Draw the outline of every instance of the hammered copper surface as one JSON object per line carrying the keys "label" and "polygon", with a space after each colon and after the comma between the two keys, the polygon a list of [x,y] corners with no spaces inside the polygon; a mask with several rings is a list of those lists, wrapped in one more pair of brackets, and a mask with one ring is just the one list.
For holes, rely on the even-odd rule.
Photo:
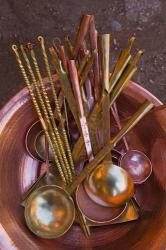
{"label": "hammered copper surface", "polygon": [[[25,135],[29,127],[37,118],[33,109],[26,90],[24,89],[15,96],[0,112],[1,125],[0,136],[1,143],[0,152],[0,158],[1,162],[0,169],[0,206],[1,210],[0,225],[0,238],[3,243],[3,249],[21,249],[25,250],[34,249],[77,249],[81,247],[86,248],[95,247],[95,249],[111,249],[133,249],[138,250],[142,249],[147,250],[164,250],[166,245],[166,219],[165,215],[166,203],[166,191],[164,167],[164,163],[165,157],[161,157],[162,147],[159,156],[151,157],[152,149],[156,151],[154,147],[159,136],[163,141],[161,145],[165,144],[166,139],[164,131],[166,127],[166,118],[164,118],[164,112],[162,112],[162,119],[157,112],[150,118],[146,117],[131,131],[127,137],[131,148],[141,150],[148,155],[152,161],[153,167],[153,173],[147,182],[137,188],[137,196],[141,206],[141,216],[139,220],[134,222],[96,228],[91,228],[91,235],[89,239],[85,239],[79,226],[75,224],[66,235],[55,240],[45,240],[37,237],[29,231],[25,224],[23,212],[25,211],[20,205],[22,194],[35,179],[37,174],[39,163],[29,156],[25,148]],[[129,115],[133,112],[146,97],[151,100],[157,105],[162,104],[146,91],[142,92],[143,89],[134,84],[132,84],[124,91],[125,95],[121,95],[117,102],[122,122]],[[154,164],[158,158],[160,158],[160,164]]]}
{"label": "hammered copper surface", "polygon": [[104,161],[98,165],[95,169],[87,178],[85,182],[85,188],[87,193],[92,200],[98,204],[105,206],[116,207],[118,207],[124,204],[131,199],[134,193],[134,185],[133,178],[128,173],[126,170],[112,163],[112,161]]}

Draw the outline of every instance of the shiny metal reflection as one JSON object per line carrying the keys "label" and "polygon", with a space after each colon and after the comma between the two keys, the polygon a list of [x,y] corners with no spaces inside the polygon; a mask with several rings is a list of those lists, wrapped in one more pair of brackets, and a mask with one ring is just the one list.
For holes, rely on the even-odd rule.
{"label": "shiny metal reflection", "polygon": [[147,180],[150,176],[152,172],[152,164],[150,160],[143,152],[136,150],[128,150],[122,157],[120,162],[120,166],[124,169],[131,175],[133,179],[135,184],[141,184]]}
{"label": "shiny metal reflection", "polygon": [[42,131],[42,127],[41,126],[40,121],[37,121],[31,125],[26,134],[25,139],[25,146],[28,153],[31,157],[35,159],[43,162],[44,161],[39,155],[36,151],[35,145],[36,135],[40,132]]}
{"label": "shiny metal reflection", "polygon": [[30,196],[26,202],[25,209],[25,218],[27,225],[32,232],[38,236],[44,238],[54,238],[59,237],[66,233],[72,225],[75,217],[75,209],[73,201],[70,195],[63,189],[58,186],[54,185],[48,185],[41,187],[34,191]]}
{"label": "shiny metal reflection", "polygon": [[[35,150],[38,155],[39,155],[42,160],[45,160],[46,159],[46,155],[45,154],[46,150],[45,135],[43,130],[39,132],[36,136],[34,143]],[[49,148],[49,161],[53,162],[54,160],[53,152],[52,151],[50,147]]]}
{"label": "shiny metal reflection", "polygon": [[129,174],[123,169],[115,165],[110,162],[103,162],[94,170],[86,180],[85,183],[85,188],[87,193],[92,200],[97,203],[104,206],[119,206],[125,203],[133,196],[134,192],[134,184],[133,180]]}

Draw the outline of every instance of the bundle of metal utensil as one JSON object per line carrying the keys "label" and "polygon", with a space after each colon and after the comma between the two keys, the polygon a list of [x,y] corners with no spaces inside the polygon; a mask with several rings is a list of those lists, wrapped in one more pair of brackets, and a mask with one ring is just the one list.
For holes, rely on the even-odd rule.
{"label": "bundle of metal utensil", "polygon": [[[125,135],[152,109],[153,104],[146,99],[140,106],[122,126],[116,101],[123,90],[129,83],[137,69],[136,63],[144,51],[140,50],[132,57],[131,52],[135,37],[130,38],[127,46],[121,53],[111,73],[110,72],[110,48],[111,38],[110,34],[98,34],[93,15],[84,15],[81,19],[74,44],[69,37],[65,37],[63,45],[59,39],[53,40],[53,46],[47,51],[43,36],[38,36],[38,45],[28,44],[19,46],[13,45],[12,48],[29,92],[38,120],[29,130],[26,139],[28,151],[31,155],[44,162],[42,173],[37,180],[24,195],[22,204],[25,208],[25,218],[28,228],[39,237],[48,238],[55,238],[61,236],[69,230],[74,223],[79,224],[86,237],[90,236],[90,227],[119,223],[135,220],[139,217],[138,211],[140,208],[134,193],[134,186],[146,182],[152,171],[152,165],[147,156],[142,152],[130,149]],[[40,49],[44,66],[48,79],[48,84],[43,79],[42,72],[36,50]],[[111,129],[110,116],[112,115],[119,130],[115,136],[111,138]],[[124,151],[120,152],[115,149],[117,143],[122,140],[124,147]]]}

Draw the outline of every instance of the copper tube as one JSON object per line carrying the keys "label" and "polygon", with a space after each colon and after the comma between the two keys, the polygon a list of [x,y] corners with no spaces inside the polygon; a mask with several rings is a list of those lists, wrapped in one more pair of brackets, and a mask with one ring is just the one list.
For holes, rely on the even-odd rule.
{"label": "copper tube", "polygon": [[86,35],[88,31],[91,18],[91,15],[83,15],[81,20],[80,23],[79,28],[77,33],[75,45],[73,53],[73,58],[74,60],[77,56],[78,52],[80,48],[80,47],[85,39]]}

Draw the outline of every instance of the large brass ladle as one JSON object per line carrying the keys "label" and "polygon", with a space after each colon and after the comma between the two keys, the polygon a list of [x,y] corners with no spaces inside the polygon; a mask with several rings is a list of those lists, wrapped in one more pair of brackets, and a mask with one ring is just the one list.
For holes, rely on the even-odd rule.
{"label": "large brass ladle", "polygon": [[70,195],[62,188],[58,186],[54,185],[47,185],[39,188],[34,191],[29,197],[26,203],[25,210],[24,214],[25,214],[26,223],[30,230],[38,236],[44,238],[55,238],[61,236],[67,232],[73,223],[75,216],[75,206],[73,201]]}
{"label": "large brass ladle", "polygon": [[[92,200],[97,203],[101,205],[108,206],[120,206],[130,200],[134,193],[134,184],[132,179],[125,170],[112,163],[112,156],[110,151],[109,154],[105,157],[103,162],[99,164],[97,168],[89,175],[85,182],[85,188],[87,193]],[[102,78],[102,97],[103,95],[102,107],[103,139],[105,145],[110,139],[110,110],[109,105],[110,105],[108,92],[110,88],[109,75],[110,44],[110,34],[105,34],[101,36],[100,41],[101,66]]]}

